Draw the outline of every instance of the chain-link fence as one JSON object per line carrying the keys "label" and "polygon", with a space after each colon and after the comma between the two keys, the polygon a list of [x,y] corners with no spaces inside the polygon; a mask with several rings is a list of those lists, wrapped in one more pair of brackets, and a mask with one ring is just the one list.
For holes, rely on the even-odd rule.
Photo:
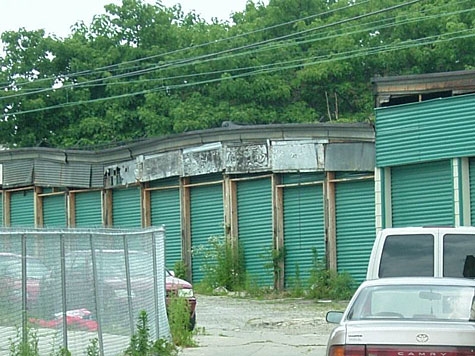
{"label": "chain-link fence", "polygon": [[147,312],[151,340],[170,339],[170,334],[166,310],[165,271],[165,228],[151,228],[140,230],[96,229],[69,229],[63,230],[41,229],[0,229],[0,355],[9,355],[14,347],[37,341],[40,355],[51,355],[63,349],[69,350],[72,355],[86,355],[88,348],[98,349],[101,355],[119,356],[127,347],[136,329],[138,318],[142,310]]}

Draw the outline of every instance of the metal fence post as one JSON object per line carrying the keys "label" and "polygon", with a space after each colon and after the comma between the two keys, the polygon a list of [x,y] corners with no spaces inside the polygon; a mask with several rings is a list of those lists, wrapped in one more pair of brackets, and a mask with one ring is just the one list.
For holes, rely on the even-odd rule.
{"label": "metal fence post", "polygon": [[26,260],[26,256],[27,252],[26,247],[26,234],[21,234],[21,258],[22,278],[22,282],[21,286],[22,290],[22,333],[23,344],[26,345],[28,344],[28,329],[27,306],[27,279]]}
{"label": "metal fence post", "polygon": [[60,234],[60,251],[61,259],[60,261],[61,265],[60,269],[61,273],[61,281],[62,303],[61,307],[62,317],[63,344],[64,349],[67,350],[68,348],[67,322],[66,312],[67,304],[67,298],[66,275],[65,248],[65,244],[64,240],[65,238],[63,234]]}
{"label": "metal fence post", "polygon": [[127,292],[128,310],[129,320],[131,331],[132,336],[135,332],[133,312],[132,298],[131,275],[130,277],[129,252],[127,239],[127,235],[123,234],[123,243],[125,262],[126,281],[127,287]]}
{"label": "metal fence post", "polygon": [[93,233],[89,234],[90,241],[91,255],[93,275],[94,294],[96,311],[95,309],[98,328],[98,340],[100,352],[101,356],[105,355],[104,354],[104,350],[102,330],[101,323],[102,325],[102,318],[100,304],[100,297],[98,294],[98,282],[99,284],[98,278],[97,265],[94,242]]}

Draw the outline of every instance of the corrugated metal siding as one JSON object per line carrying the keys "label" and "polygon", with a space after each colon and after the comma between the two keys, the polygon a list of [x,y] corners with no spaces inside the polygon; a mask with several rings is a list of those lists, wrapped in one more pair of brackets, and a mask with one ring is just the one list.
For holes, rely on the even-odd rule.
{"label": "corrugated metal siding", "polygon": [[178,177],[171,177],[173,178],[169,178],[163,179],[150,181],[149,184],[150,188],[167,187],[175,187],[179,186],[180,182]]}
{"label": "corrugated metal siding", "polygon": [[63,162],[56,162],[44,160],[39,160],[35,162],[34,171],[34,176],[35,184],[41,186],[69,187],[86,188],[90,188],[91,178],[91,168],[90,164],[87,164],[76,162],[68,164]]}
{"label": "corrugated metal siding", "polygon": [[453,186],[451,164],[449,160],[435,162],[394,167],[391,170],[392,210],[392,223],[393,227],[415,226],[428,225],[454,225]]}
{"label": "corrugated metal siding", "polygon": [[134,228],[141,227],[141,210],[140,187],[131,187],[124,189],[114,189],[112,199],[113,225],[114,227],[129,228]]}
{"label": "corrugated metal siding", "polygon": [[214,174],[200,175],[190,177],[190,183],[193,184],[207,183],[211,182],[222,181],[223,177],[221,173],[212,173]]}
{"label": "corrugated metal siding", "polygon": [[182,249],[181,226],[180,197],[180,192],[178,188],[170,188],[151,191],[150,194],[151,224],[154,226],[158,226],[165,225],[166,231],[165,247],[166,255],[166,265],[169,269],[173,269],[175,262],[182,260]]}
{"label": "corrugated metal siding", "polygon": [[284,174],[282,177],[282,184],[307,183],[310,182],[323,182],[325,178],[325,176],[323,172],[313,172],[311,173],[294,173]]}
{"label": "corrugated metal siding", "polygon": [[51,228],[54,227],[67,227],[66,210],[65,194],[60,195],[56,195],[48,196],[43,197],[43,227]]}
{"label": "corrugated metal siding", "polygon": [[475,157],[471,157],[469,160],[469,175],[470,197],[470,207],[471,225],[475,227]]}
{"label": "corrugated metal siding", "polygon": [[91,188],[100,188],[104,187],[104,165],[94,164],[91,167]]}
{"label": "corrugated metal siding", "polygon": [[90,191],[88,192],[79,192],[75,193],[75,219],[76,227],[98,228],[102,227],[102,206],[101,191]]}
{"label": "corrugated metal siding", "polygon": [[44,160],[42,161],[36,161],[34,165],[34,181],[36,185],[41,186],[48,186],[61,187],[61,178],[62,162],[56,162]]}
{"label": "corrugated metal siding", "polygon": [[87,188],[91,187],[91,164],[75,162],[74,164],[63,164],[61,168],[61,186],[68,187],[83,188]]}
{"label": "corrugated metal siding", "polygon": [[34,216],[34,194],[33,190],[25,190],[23,191],[12,192],[10,197],[11,199],[10,204],[10,222],[12,227],[35,227]]}
{"label": "corrugated metal siding", "polygon": [[[318,185],[298,186],[283,188],[284,234],[285,258],[285,286],[290,287],[294,285],[296,281],[298,268],[300,282],[304,285],[308,284],[310,273],[314,265],[314,256],[313,251],[315,250],[319,260],[323,260],[325,256],[324,215],[323,192],[323,186],[319,183]],[[301,178],[301,182],[307,180],[315,181],[319,180],[316,174],[309,174]],[[283,177],[285,182],[296,182],[292,177]]]}
{"label": "corrugated metal siding", "polygon": [[205,255],[205,250],[210,247],[209,242],[209,238],[218,236],[223,238],[224,234],[224,220],[223,197],[223,191],[222,184],[215,184],[211,185],[192,187],[190,192],[191,208],[191,243],[193,252],[192,259],[192,266],[193,282],[198,282],[203,280],[204,276],[203,266],[208,262]]}
{"label": "corrugated metal siding", "polygon": [[335,188],[336,210],[337,261],[337,268],[340,273],[344,271],[348,272],[359,285],[365,278],[368,262],[375,236],[375,193],[373,180],[361,180],[357,181],[337,182]]}
{"label": "corrugated metal siding", "polygon": [[250,277],[256,281],[259,286],[273,286],[273,273],[272,268],[264,268],[268,264],[272,265],[271,253],[273,248],[272,200],[272,195],[271,182],[270,178],[242,181],[237,182],[237,200],[239,240],[239,245],[243,250],[246,270]]}
{"label": "corrugated metal siding", "polygon": [[381,167],[459,157],[475,156],[475,145],[471,144],[475,135],[475,95],[471,94],[426,101],[418,103],[376,109],[376,158],[377,166]]}
{"label": "corrugated metal siding", "polygon": [[27,186],[33,184],[33,170],[34,162],[31,160],[22,160],[18,161],[11,161],[3,163],[3,188],[21,186]]}

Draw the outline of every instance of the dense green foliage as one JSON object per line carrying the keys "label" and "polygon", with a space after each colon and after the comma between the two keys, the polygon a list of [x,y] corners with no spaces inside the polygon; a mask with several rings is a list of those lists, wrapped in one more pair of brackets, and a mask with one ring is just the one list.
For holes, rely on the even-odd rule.
{"label": "dense green foliage", "polygon": [[357,121],[371,121],[373,109],[371,78],[380,75],[414,74],[469,69],[475,65],[475,14],[472,0],[339,0],[270,0],[267,5],[250,0],[243,11],[236,13],[227,21],[206,22],[194,13],[184,14],[180,7],[166,8],[159,1],[154,6],[138,0],[123,0],[122,5],[106,5],[106,14],[96,16],[91,24],[76,23],[67,38],[47,37],[43,30],[22,30],[1,33],[5,51],[0,55],[0,107],[0,144],[11,147],[42,146],[74,148],[114,143],[221,126],[224,121],[249,124]]}

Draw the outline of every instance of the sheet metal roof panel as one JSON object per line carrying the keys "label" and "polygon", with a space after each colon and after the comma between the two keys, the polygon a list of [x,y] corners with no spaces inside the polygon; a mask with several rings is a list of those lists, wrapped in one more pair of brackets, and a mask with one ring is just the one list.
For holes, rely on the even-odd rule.
{"label": "sheet metal roof panel", "polygon": [[458,91],[469,90],[475,90],[475,70],[465,70],[463,71],[458,71],[412,75],[393,76],[385,77],[376,77],[372,78],[373,90],[375,94],[389,94],[393,95],[397,94],[420,93],[433,91],[454,90]]}
{"label": "sheet metal roof panel", "polygon": [[42,186],[84,188],[90,188],[91,172],[91,165],[83,163],[66,164],[61,162],[57,162],[46,160],[36,160],[34,167],[34,179],[35,185]]}
{"label": "sheet metal roof panel", "polygon": [[2,188],[8,188],[19,187],[32,185],[33,181],[33,174],[34,160],[19,160],[17,161],[10,161],[3,163],[3,183]]}
{"label": "sheet metal roof panel", "polygon": [[333,143],[326,145],[325,164],[325,170],[330,171],[373,171],[375,164],[375,144],[363,142],[358,143],[355,142],[351,143]]}

